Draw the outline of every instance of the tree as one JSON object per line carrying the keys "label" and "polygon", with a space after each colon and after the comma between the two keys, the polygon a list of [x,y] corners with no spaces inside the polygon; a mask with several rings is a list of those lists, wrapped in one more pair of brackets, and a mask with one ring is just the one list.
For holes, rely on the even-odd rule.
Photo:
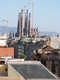
{"label": "tree", "polygon": [[20,55],[21,60],[22,59],[26,59],[26,55],[24,53]]}

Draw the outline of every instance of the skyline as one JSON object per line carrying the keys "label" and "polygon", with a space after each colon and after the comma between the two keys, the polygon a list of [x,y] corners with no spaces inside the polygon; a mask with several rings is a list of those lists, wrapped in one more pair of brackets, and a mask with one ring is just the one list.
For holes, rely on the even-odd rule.
{"label": "skyline", "polygon": [[[32,14],[32,5],[29,5],[27,4],[30,3],[32,4],[33,1],[34,7],[34,12],[33,10],[34,14],[34,17],[33,15],[34,19],[34,28],[37,27],[38,27],[40,31],[47,31],[56,32],[60,33],[59,28],[60,30],[60,0],[37,0],[39,1],[33,0],[34,1],[30,0],[31,1],[27,0],[29,1],[23,0],[25,1],[21,0],[23,1],[19,0],[12,0],[14,1],[10,0],[4,0],[6,1],[1,0],[0,3],[0,26],[6,26],[6,22],[2,22],[2,20],[7,20],[8,17],[8,26],[11,27],[17,27],[18,17],[18,15],[22,8],[23,9],[24,9],[24,5],[26,5],[26,10],[28,7],[29,12],[31,12],[31,16]],[[32,16],[31,17],[32,20]],[[31,24],[32,26],[32,23]]]}

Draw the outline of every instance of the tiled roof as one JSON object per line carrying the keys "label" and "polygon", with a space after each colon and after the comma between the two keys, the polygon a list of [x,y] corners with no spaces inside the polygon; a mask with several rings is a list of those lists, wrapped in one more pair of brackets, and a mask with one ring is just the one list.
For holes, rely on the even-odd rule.
{"label": "tiled roof", "polygon": [[55,49],[50,46],[47,46],[42,49],[48,51],[53,51]]}
{"label": "tiled roof", "polygon": [[22,62],[19,64],[11,64],[12,67],[21,75],[26,79],[56,79],[56,77],[48,70],[39,62],[35,62],[37,63],[33,62],[32,63],[30,62],[31,63],[27,62],[29,63],[25,62],[27,63]]}

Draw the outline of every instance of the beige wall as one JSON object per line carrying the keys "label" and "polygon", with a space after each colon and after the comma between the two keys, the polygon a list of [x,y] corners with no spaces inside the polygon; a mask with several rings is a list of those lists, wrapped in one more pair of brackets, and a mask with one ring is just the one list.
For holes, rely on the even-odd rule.
{"label": "beige wall", "polygon": [[42,53],[42,49],[38,49],[38,51],[41,55]]}
{"label": "beige wall", "polygon": [[12,67],[9,63],[8,65],[8,77],[11,78],[21,78],[23,80],[25,79]]}
{"label": "beige wall", "polygon": [[6,63],[5,65],[0,65],[0,76],[7,76],[7,70],[6,72],[7,67]]}

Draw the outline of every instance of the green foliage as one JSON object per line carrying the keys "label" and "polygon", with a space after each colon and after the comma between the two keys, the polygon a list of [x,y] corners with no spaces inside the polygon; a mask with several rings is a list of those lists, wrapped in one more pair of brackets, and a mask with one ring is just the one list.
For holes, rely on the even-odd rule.
{"label": "green foliage", "polygon": [[25,54],[21,54],[20,57],[22,59],[26,59],[26,55]]}

